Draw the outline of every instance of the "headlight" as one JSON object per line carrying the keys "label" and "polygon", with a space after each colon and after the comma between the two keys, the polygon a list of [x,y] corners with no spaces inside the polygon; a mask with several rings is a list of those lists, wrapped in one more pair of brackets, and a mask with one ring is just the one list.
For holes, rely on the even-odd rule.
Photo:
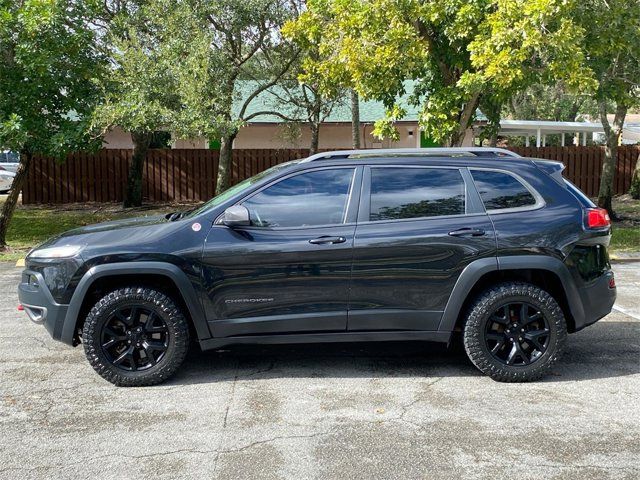
{"label": "headlight", "polygon": [[68,245],[64,246],[59,246],[33,250],[27,257],[34,258],[46,259],[51,258],[67,258],[72,257],[80,252],[83,246],[75,246]]}

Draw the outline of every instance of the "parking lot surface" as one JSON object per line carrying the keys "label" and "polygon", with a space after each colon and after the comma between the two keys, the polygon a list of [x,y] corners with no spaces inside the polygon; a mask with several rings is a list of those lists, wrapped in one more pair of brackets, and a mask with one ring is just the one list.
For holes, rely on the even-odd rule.
{"label": "parking lot surface", "polygon": [[597,324],[569,337],[567,353],[547,380],[529,384],[500,384],[480,375],[461,353],[422,343],[246,347],[217,352],[193,352],[177,375],[161,386],[131,389],[117,388],[101,379],[85,361],[82,348],[71,348],[52,340],[43,327],[28,322],[25,314],[16,310],[20,269],[1,263],[0,269],[0,478],[160,478],[305,479],[400,478],[636,479],[640,477],[640,262],[615,265],[619,296],[614,312]]}

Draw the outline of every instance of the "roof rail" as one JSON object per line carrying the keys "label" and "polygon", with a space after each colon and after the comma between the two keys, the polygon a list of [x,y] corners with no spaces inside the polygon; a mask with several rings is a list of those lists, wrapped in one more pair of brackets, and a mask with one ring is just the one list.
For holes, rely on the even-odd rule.
{"label": "roof rail", "polygon": [[394,156],[441,156],[461,157],[465,156],[484,157],[508,157],[521,158],[521,156],[507,149],[487,147],[451,147],[447,148],[410,148],[388,149],[348,150],[331,151],[318,153],[310,156],[301,162],[311,162],[321,160],[348,158],[364,158]]}

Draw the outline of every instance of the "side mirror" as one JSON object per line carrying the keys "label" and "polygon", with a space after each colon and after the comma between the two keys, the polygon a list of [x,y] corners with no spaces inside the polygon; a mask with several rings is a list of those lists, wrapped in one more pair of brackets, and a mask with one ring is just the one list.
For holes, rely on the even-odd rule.
{"label": "side mirror", "polygon": [[224,215],[222,221],[223,224],[229,227],[250,226],[251,222],[249,212],[247,208],[241,205],[236,205],[228,208],[224,211]]}

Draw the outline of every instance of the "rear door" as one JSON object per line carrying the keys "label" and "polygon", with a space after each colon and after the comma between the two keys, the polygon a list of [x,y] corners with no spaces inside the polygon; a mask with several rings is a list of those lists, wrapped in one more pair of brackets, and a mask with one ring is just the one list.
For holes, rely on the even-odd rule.
{"label": "rear door", "polygon": [[409,330],[436,330],[452,290],[462,270],[471,262],[477,259],[496,255],[496,241],[493,226],[483,207],[466,168],[439,166],[365,166],[363,186],[354,243],[354,259],[349,306],[348,331]]}

